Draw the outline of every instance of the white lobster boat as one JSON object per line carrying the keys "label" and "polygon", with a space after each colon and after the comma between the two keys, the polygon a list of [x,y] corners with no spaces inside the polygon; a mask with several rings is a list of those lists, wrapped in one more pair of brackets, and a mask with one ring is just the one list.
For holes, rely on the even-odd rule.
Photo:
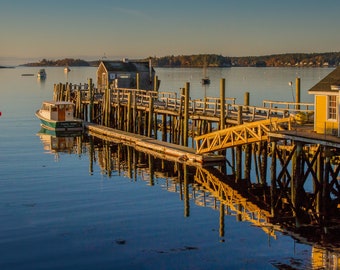
{"label": "white lobster boat", "polygon": [[45,128],[50,130],[61,131],[68,131],[83,130],[83,121],[79,119],[74,118],[74,105],[72,102],[58,101],[57,102],[53,101],[44,101],[40,110],[37,110],[35,115],[41,120],[41,125]]}

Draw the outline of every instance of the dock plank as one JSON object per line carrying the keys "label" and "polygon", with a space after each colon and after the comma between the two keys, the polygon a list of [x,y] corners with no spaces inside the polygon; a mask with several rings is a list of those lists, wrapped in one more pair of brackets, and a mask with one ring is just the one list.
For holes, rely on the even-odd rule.
{"label": "dock plank", "polygon": [[136,148],[144,151],[159,157],[169,157],[172,161],[176,161],[188,163],[194,165],[213,162],[217,162],[225,160],[226,158],[218,155],[204,154],[197,154],[195,150],[189,147],[179,145],[157,140],[149,137],[137,134],[131,133],[95,124],[86,122],[84,124],[85,128],[89,131],[91,135],[98,136],[103,139],[105,139],[105,137],[113,139],[114,142],[119,143],[119,142],[127,144]]}

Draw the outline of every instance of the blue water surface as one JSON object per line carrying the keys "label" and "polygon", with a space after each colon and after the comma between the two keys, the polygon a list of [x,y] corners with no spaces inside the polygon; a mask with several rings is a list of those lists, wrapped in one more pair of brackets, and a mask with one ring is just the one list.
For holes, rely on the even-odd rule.
{"label": "blue water surface", "polygon": [[[181,195],[168,186],[175,186],[171,179],[156,176],[154,185],[150,185],[148,173],[138,174],[135,179],[130,179],[124,171],[114,171],[110,177],[103,171],[96,160],[91,173],[88,149],[84,144],[80,153],[52,153],[46,149],[38,134],[40,125],[34,114],[43,100],[52,99],[53,84],[61,82],[84,83],[91,77],[95,82],[96,68],[90,67],[73,68],[69,74],[63,74],[63,68],[46,68],[47,76],[45,82],[36,79],[37,68],[18,67],[14,69],[0,69],[0,148],[0,270],[39,269],[274,269],[278,263],[293,265],[297,270],[311,267],[312,247],[276,231],[276,237],[269,236],[260,228],[249,222],[240,222],[235,215],[224,215],[224,237],[220,233],[220,210],[196,204],[192,193],[189,202],[189,215],[186,214],[185,203]],[[291,90],[288,82],[301,75],[304,88],[303,97],[313,102],[313,97],[308,96],[305,91],[332,69],[290,69],[232,68],[228,69],[209,69],[208,73],[213,83],[204,90],[200,84],[201,70],[193,69],[157,69],[162,91],[178,91],[186,81],[190,81],[192,98],[200,98],[204,92],[209,95],[218,97],[219,78],[226,77],[228,94],[242,100],[244,91],[250,91],[251,102],[261,103],[260,97],[291,99]],[[24,73],[31,73],[35,76],[20,76]]]}

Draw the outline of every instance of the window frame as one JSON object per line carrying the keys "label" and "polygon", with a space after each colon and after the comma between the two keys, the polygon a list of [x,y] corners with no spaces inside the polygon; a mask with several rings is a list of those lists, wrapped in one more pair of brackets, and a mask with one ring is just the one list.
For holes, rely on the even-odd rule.
{"label": "window frame", "polygon": [[[330,121],[337,121],[338,117],[338,96],[336,95],[328,95],[327,98],[327,120]],[[332,99],[334,98],[335,100]]]}

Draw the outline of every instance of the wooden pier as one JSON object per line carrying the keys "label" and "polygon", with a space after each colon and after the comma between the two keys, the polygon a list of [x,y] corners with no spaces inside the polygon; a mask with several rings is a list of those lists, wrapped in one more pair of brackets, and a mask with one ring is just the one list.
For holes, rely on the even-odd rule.
{"label": "wooden pier", "polygon": [[[185,206],[185,215],[189,215],[189,195],[197,202],[205,206],[210,203],[207,192],[219,200],[221,226],[220,230],[222,236],[224,227],[223,218],[226,213],[233,213],[241,220],[246,220],[261,228],[270,235],[276,237],[274,231],[288,232],[296,238],[309,242],[310,236],[304,228],[308,226],[322,229],[317,236],[318,245],[325,245],[325,238],[334,236],[327,231],[337,231],[340,213],[340,137],[313,133],[313,123],[314,103],[298,103],[264,100],[262,106],[250,106],[249,101],[249,92],[245,93],[243,104],[237,104],[235,98],[225,96],[225,79],[220,80],[220,97],[205,97],[194,100],[190,98],[190,84],[186,83],[179,93],[171,92],[148,91],[137,89],[107,88],[102,91],[95,88],[91,79],[84,85],[56,84],[54,90],[54,100],[65,100],[74,102],[76,117],[82,119],[89,135],[115,144],[116,149],[111,149],[109,144],[105,144],[100,159],[102,170],[111,175],[113,163],[120,169],[122,163],[126,165],[129,177],[138,170],[145,168],[150,175],[150,185],[153,185],[153,175],[157,174],[163,179],[165,174],[174,174],[175,190],[181,193]],[[93,172],[93,151],[92,145],[89,152],[91,163],[89,171]],[[158,172],[154,163],[157,157],[162,160]],[[189,194],[189,183],[192,183],[195,194]],[[212,200],[210,204],[217,208],[216,200]],[[332,248],[332,238],[326,246]],[[189,167],[193,167],[196,173],[189,172]],[[123,150],[123,145],[127,146],[127,150]]]}
{"label": "wooden pier", "polygon": [[[176,93],[113,88],[100,91],[94,87],[91,80],[86,84],[78,86],[67,84],[55,85],[54,100],[66,100],[74,102],[76,107],[76,116],[86,122],[85,126],[91,134],[125,142],[143,151],[148,151],[154,155],[172,157],[174,161],[202,164],[221,160],[222,155],[226,161],[225,167],[229,165],[237,183],[251,182],[251,163],[260,164],[255,173],[257,182],[263,184],[267,183],[267,171],[270,171],[270,182],[275,194],[277,187],[292,190],[289,199],[294,207],[295,215],[302,219],[306,219],[306,212],[312,205],[317,204],[318,211],[328,211],[324,207],[331,198],[327,190],[331,190],[340,204],[340,188],[338,177],[340,171],[339,160],[340,144],[336,141],[323,140],[311,131],[309,135],[300,129],[310,123],[314,104],[265,101],[262,108],[249,105],[249,93],[245,93],[245,102],[241,105],[236,104],[235,99],[225,97],[225,80],[221,78],[219,98],[190,99],[190,84],[186,83],[179,96]],[[312,180],[315,191],[314,196],[307,198],[303,190],[304,185]]]}
{"label": "wooden pier", "polygon": [[[103,91],[96,89],[90,79],[88,83],[83,85],[61,84],[56,84],[54,88],[54,101],[65,100],[74,102],[76,107],[75,116],[87,122],[135,134],[142,135],[176,145],[189,146],[197,150],[198,154],[203,153],[198,139],[209,143],[210,133],[243,124],[254,123],[269,119],[287,119],[293,115],[302,114],[306,116],[304,121],[309,121],[313,113],[313,103],[300,103],[264,101],[262,108],[249,105],[249,92],[245,93],[244,104],[236,104],[235,98],[225,97],[225,80],[221,78],[220,87],[220,97],[208,97],[192,100],[190,96],[190,84],[186,83],[179,94],[172,92],[163,92],[132,89],[110,88]],[[247,135],[257,133],[246,127]],[[247,143],[258,141],[259,136],[252,136],[252,140]],[[238,135],[241,140],[246,138]],[[260,136],[262,141],[264,136]]]}

